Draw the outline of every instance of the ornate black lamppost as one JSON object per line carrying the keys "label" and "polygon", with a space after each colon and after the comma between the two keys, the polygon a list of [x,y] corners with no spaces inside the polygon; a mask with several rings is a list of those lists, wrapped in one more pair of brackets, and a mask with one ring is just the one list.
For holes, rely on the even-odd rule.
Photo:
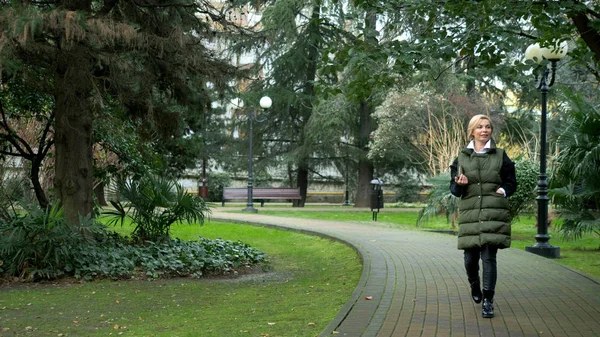
{"label": "ornate black lamppost", "polygon": [[[561,43],[557,43],[551,48],[540,48],[539,44],[530,45],[525,52],[525,59],[539,63],[544,59],[550,61],[551,67],[550,69],[545,65],[536,69],[536,87],[540,90],[542,98],[541,106],[540,147],[540,165],[538,185],[538,194],[537,201],[538,203],[536,244],[526,247],[526,251],[534,253],[545,257],[554,258],[560,257],[560,248],[553,246],[548,242],[550,238],[548,234],[548,181],[546,171],[547,141],[546,131],[547,115],[547,95],[550,88],[554,83],[557,62],[566,55],[569,48],[565,40]],[[538,71],[542,71],[541,77],[538,83]]]}
{"label": "ornate black lamppost", "polygon": [[[255,109],[248,109],[245,114],[244,120],[249,120],[249,158],[248,181],[248,190],[247,207],[241,211],[256,213],[259,211],[253,207],[253,138],[253,122],[262,122],[266,120],[266,115],[262,113],[262,118]],[[270,108],[272,104],[272,100],[267,95],[261,98],[259,103],[261,108],[265,111]],[[238,100],[238,107],[243,109],[243,102]]]}

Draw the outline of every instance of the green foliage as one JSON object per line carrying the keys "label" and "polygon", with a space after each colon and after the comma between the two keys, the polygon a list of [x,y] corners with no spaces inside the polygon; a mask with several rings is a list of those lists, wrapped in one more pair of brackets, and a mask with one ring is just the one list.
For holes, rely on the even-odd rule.
{"label": "green foliage", "polygon": [[454,196],[450,193],[450,171],[432,178],[428,181],[432,184],[431,190],[427,197],[426,205],[419,213],[417,225],[421,226],[425,220],[436,217],[443,214],[446,218],[447,222],[451,222],[453,228],[455,228],[455,223],[457,218],[458,208],[458,198]]}
{"label": "green foliage", "polygon": [[24,200],[26,192],[24,187],[28,187],[29,185],[27,179],[19,174],[12,174],[10,171],[6,170],[6,162],[0,159],[0,220],[8,221],[11,217],[11,212],[15,213],[16,200]]}
{"label": "green foliage", "polygon": [[203,224],[206,214],[210,213],[210,209],[203,199],[197,196],[186,193],[182,185],[168,178],[151,175],[147,175],[137,180],[132,179],[119,182],[119,194],[129,203],[125,205],[120,202],[110,201],[115,210],[105,212],[111,219],[108,224],[116,225],[120,222],[122,226],[125,218],[129,218],[135,225],[132,235],[135,240],[141,242],[148,240],[156,242],[169,238],[170,225],[186,221],[190,224],[195,223]]}
{"label": "green foliage", "polygon": [[223,188],[231,186],[232,178],[226,173],[211,173],[208,178],[208,200],[214,202],[218,202],[222,201],[223,192]]}
{"label": "green foliage", "polygon": [[[57,121],[66,121],[65,116],[77,105],[74,113],[96,121],[105,117],[105,109],[117,108],[133,121],[137,137],[121,137],[121,132],[129,132],[130,126],[114,128],[119,131],[113,139],[105,138],[106,144],[116,148],[120,137],[126,141],[119,150],[133,159],[127,163],[143,171],[144,164],[155,168],[159,164],[164,171],[179,171],[195,162],[205,133],[197,131],[206,130],[200,117],[210,108],[211,94],[224,91],[239,74],[230,57],[215,52],[206,46],[218,36],[238,31],[230,15],[215,15],[226,8],[204,1],[183,0],[171,3],[167,6],[146,6],[141,4],[113,2],[101,3],[91,1],[63,3],[3,2],[0,13],[0,26],[4,37],[0,54],[3,81],[11,76],[19,77],[24,66],[30,67],[38,73],[37,81],[26,79],[29,86],[38,85],[31,92],[45,99],[54,99],[57,104],[47,108],[55,114]],[[61,140],[57,145],[61,154],[77,149],[84,154],[94,131],[87,122],[65,126],[59,122],[52,129]],[[64,200],[65,213],[70,221],[75,222],[79,213],[87,213],[91,207],[92,186],[86,174],[73,174],[71,178],[86,197]],[[141,144],[151,144],[153,164],[147,156],[142,163],[135,152],[138,139]],[[62,155],[55,158],[58,178],[63,173],[61,168],[72,168],[71,158]],[[81,155],[77,158],[88,174],[92,174],[92,156]],[[72,193],[62,193],[63,184],[57,186],[61,198],[68,198]],[[61,136],[65,133],[76,135],[71,138]]]}
{"label": "green foliage", "polygon": [[254,267],[268,262],[264,253],[239,241],[235,242],[220,239],[212,240],[201,238],[197,241],[167,240],[159,243],[147,242],[142,245],[132,245],[129,240],[114,233],[107,232],[105,226],[88,218],[80,218],[81,225],[74,227],[66,223],[61,210],[57,205],[45,212],[35,205],[27,208],[23,214],[14,214],[10,221],[0,221],[0,275],[18,277],[25,280],[55,279],[64,276],[71,276],[88,280],[99,278],[121,279],[134,277],[153,278],[179,276],[190,276],[199,277],[207,273],[214,274],[235,273],[242,267]]}
{"label": "green foliage", "polygon": [[265,254],[240,241],[235,242],[221,239],[210,240],[200,237],[198,241],[167,240],[160,243],[147,242],[143,245],[131,245],[123,238],[113,235],[100,245],[79,246],[75,252],[72,263],[73,275],[77,278],[89,280],[96,278],[102,278],[121,279],[135,277],[154,279],[158,278],[187,276],[200,277],[206,274],[222,274],[235,273],[242,267],[251,267],[268,263]]}
{"label": "green foliage", "polygon": [[537,193],[536,191],[539,173],[539,166],[534,162],[526,158],[522,157],[515,160],[515,164],[517,185],[517,189],[513,195],[509,198],[510,211],[509,209],[510,216],[513,222],[517,219],[520,213],[527,211],[533,211],[535,208]]}
{"label": "green foliage", "polygon": [[557,143],[560,150],[559,154],[554,158],[554,162],[550,193],[561,215],[564,219],[560,232],[566,239],[580,239],[584,233],[593,233],[600,234],[600,178],[600,132],[600,112],[598,106],[587,100],[580,94],[565,90],[564,94],[569,106],[566,117],[567,125],[558,139]]}
{"label": "green foliage", "polygon": [[417,175],[412,171],[403,171],[398,174],[398,178],[394,184],[396,191],[396,202],[402,202],[411,203],[417,201],[419,192],[421,191],[421,183]]}
{"label": "green foliage", "polygon": [[63,275],[71,269],[70,263],[74,258],[78,247],[93,242],[93,237],[102,231],[104,227],[96,225],[90,218],[80,218],[80,225],[74,227],[66,223],[61,208],[55,204],[52,208],[46,211],[36,206],[25,205],[24,212],[14,213],[8,221],[0,221],[0,261],[4,261],[0,266],[0,274],[14,276],[29,280],[34,280],[42,278],[52,279]]}

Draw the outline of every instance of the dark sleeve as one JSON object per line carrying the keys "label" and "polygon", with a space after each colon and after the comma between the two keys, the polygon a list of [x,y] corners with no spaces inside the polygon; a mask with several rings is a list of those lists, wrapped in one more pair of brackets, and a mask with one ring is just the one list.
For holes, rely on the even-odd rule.
{"label": "dark sleeve", "polygon": [[514,194],[517,188],[515,165],[504,151],[503,157],[503,161],[500,174],[502,182],[501,187],[505,190],[507,198]]}
{"label": "dark sleeve", "polygon": [[461,197],[463,195],[464,189],[464,188],[459,185],[455,182],[455,178],[458,172],[458,156],[453,162],[451,166],[450,167],[451,171],[450,190],[451,194],[452,194],[457,197]]}

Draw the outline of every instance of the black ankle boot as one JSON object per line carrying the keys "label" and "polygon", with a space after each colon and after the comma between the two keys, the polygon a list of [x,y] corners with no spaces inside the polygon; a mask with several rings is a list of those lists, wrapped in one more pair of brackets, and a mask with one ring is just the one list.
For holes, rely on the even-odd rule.
{"label": "black ankle boot", "polygon": [[484,289],[483,292],[482,316],[484,318],[490,318],[494,317],[494,312],[493,301],[494,291],[489,291]]}
{"label": "black ankle boot", "polygon": [[470,283],[471,288],[471,292],[472,298],[475,303],[481,303],[482,299],[482,293],[479,279],[478,279],[473,282]]}
{"label": "black ankle boot", "polygon": [[492,318],[494,317],[494,313],[493,302],[486,298],[483,299],[482,310],[482,317],[485,318]]}

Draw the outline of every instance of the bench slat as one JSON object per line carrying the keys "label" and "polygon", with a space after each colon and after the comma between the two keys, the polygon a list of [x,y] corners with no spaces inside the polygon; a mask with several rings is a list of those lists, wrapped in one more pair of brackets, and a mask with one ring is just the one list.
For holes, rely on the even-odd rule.
{"label": "bench slat", "polygon": [[[252,199],[292,199],[297,200],[301,199],[299,188],[253,188]],[[223,188],[223,201],[223,206],[226,200],[237,199],[247,199],[248,195],[248,188]]]}

